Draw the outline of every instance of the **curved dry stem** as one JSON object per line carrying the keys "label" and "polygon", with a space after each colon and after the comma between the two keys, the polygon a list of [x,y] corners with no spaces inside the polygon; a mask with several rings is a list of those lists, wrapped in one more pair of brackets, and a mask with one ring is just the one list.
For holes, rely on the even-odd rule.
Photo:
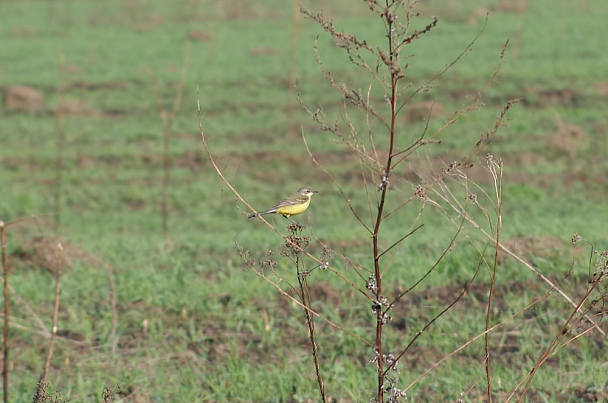
{"label": "curved dry stem", "polygon": [[[572,311],[559,330],[556,334],[553,340],[538,359],[529,374],[519,382],[507,399],[508,402],[525,381],[525,385],[517,402],[522,402],[526,393],[530,386],[532,381],[540,367],[559,349],[582,335],[583,334],[576,335],[570,339],[562,343],[563,340],[586,319],[588,320],[589,307],[583,311],[583,307],[592,294],[599,286],[604,279],[607,273],[602,273],[592,281],[590,286],[577,305]],[[594,327],[587,328],[584,333],[590,332]],[[575,320],[575,316],[580,312],[582,314]]]}
{"label": "curved dry stem", "polygon": [[507,323],[514,319],[522,313],[548,297],[548,295],[545,295],[537,299],[504,320],[472,338],[445,356],[435,363],[411,382],[404,390],[404,392],[408,390],[446,361],[482,337],[491,332],[502,327]]}
{"label": "curved dry stem", "polygon": [[[356,264],[348,258],[346,256],[342,250],[342,255],[345,261],[353,267],[359,278],[365,282],[366,280],[361,274],[357,268],[368,271],[362,267],[364,266]],[[349,279],[345,277],[339,277],[343,280],[350,286],[366,298],[372,301],[372,300],[366,292]],[[314,230],[311,228],[310,230],[312,235],[317,242],[325,248],[331,251],[333,249],[314,234]],[[327,262],[323,262],[317,267],[327,268]]]}
{"label": "curved dry stem", "polygon": [[[387,272],[398,252],[403,244],[405,237],[400,240],[398,245],[394,248],[393,252],[390,257],[386,261],[382,270],[382,277]],[[424,208],[424,204],[419,210],[416,218],[412,222],[410,226],[409,231],[410,232],[414,231],[414,228],[416,231],[425,224],[418,224],[419,221],[422,215]],[[418,225],[418,228],[415,228],[415,226]],[[384,254],[386,252],[386,251],[382,253]]]}
{"label": "curved dry stem", "polygon": [[367,232],[371,234],[372,230],[367,225],[361,218],[352,205],[349,199],[338,182],[328,170],[321,164],[318,161],[314,156],[311,151],[304,135],[302,137],[308,154],[312,160],[314,164],[322,170],[330,179],[340,192],[352,213],[359,223],[364,227]]}
{"label": "curved dry stem", "polygon": [[[457,199],[450,192],[443,192],[433,189],[434,194],[446,203],[452,211],[466,220],[487,239],[491,242],[495,242],[495,238],[482,227],[466,210],[461,208]],[[512,257],[531,271],[547,284],[568,302],[572,307],[577,307],[577,304],[553,281],[543,274],[535,267],[516,254],[500,242],[496,242],[496,246],[503,252]],[[589,320],[602,336],[608,338],[607,334],[591,316],[585,314],[586,319]],[[439,206],[445,217],[455,225],[458,225],[447,212],[439,203],[434,202],[434,205]],[[441,190],[448,189],[444,182],[440,187]]]}
{"label": "curved dry stem", "polygon": [[401,244],[406,239],[412,235],[418,230],[424,226],[424,224],[420,224],[412,230],[408,232],[403,236],[388,247],[378,255],[378,258],[381,258],[387,253],[397,246]]}
{"label": "curved dry stem", "polygon": [[[333,322],[324,316],[315,311],[311,308],[306,306],[298,299],[287,293],[284,289],[280,287],[279,283],[282,282],[282,278],[279,277],[280,281],[276,282],[270,279],[260,270],[253,270],[255,274],[276,288],[279,293],[280,294],[291,301],[295,304],[308,311],[313,315],[326,323],[330,326],[362,342],[371,347],[373,347],[375,343],[370,342],[363,338]],[[295,290],[291,284],[289,285]]]}
{"label": "curved dry stem", "polygon": [[[406,98],[403,101],[397,109],[397,113],[400,113],[401,109],[410,102],[413,97],[425,91],[432,83],[440,78],[470,52],[473,46],[484,32],[488,24],[488,16],[486,16],[484,25],[477,34],[457,56],[449,63],[431,77],[427,82],[416,89]],[[495,79],[499,69],[497,69],[490,83],[489,82],[482,94],[486,91],[489,86]],[[506,43],[501,54],[501,64],[506,47]],[[436,25],[437,21],[435,18],[434,24]]]}
{"label": "curved dry stem", "polygon": [[[486,313],[485,326],[487,330],[490,326],[493,299],[495,288],[495,284],[497,272],[499,250],[497,246],[500,242],[502,226],[502,160],[491,157],[488,153],[487,160],[487,168],[493,177],[494,183],[496,206],[496,229],[493,233],[494,241],[494,256],[490,279],[490,286]],[[484,338],[484,345],[486,358],[485,363],[487,391],[488,401],[492,402],[491,375],[491,364],[489,338],[489,333]]]}
{"label": "curved dry stem", "polygon": [[[197,110],[199,122],[199,127],[203,144],[208,157],[217,174],[223,182],[232,192],[237,198],[241,202],[253,212],[255,211],[251,205],[241,195],[225,176],[214,159],[208,144],[207,138],[203,130],[199,91],[197,87]],[[277,234],[281,236],[292,247],[301,253],[305,255],[334,274],[354,288],[360,290],[355,284],[336,270],[302,248],[298,245],[290,241],[290,239],[284,235],[273,225],[262,217],[259,218]],[[282,295],[287,297],[305,309],[309,309],[312,314],[323,320],[331,326],[343,331],[348,334],[366,343],[371,345],[369,342],[351,332],[347,331],[316,312],[308,308],[282,290],[279,285],[266,277],[260,272],[256,271],[257,274],[276,287]]]}
{"label": "curved dry stem", "polygon": [[391,309],[393,305],[424,281],[438,266],[441,262],[447,256],[448,252],[452,249],[455,244],[457,238],[462,232],[462,228],[464,224],[464,219],[460,226],[455,233],[447,247],[443,251],[439,257],[426,273],[421,277],[411,286],[398,295],[388,307],[388,309]]}
{"label": "curved dry stem", "polygon": [[[460,294],[447,306],[442,310],[424,326],[421,330],[417,332],[410,342],[397,357],[394,362],[387,367],[384,373],[385,374],[393,368],[415,342],[423,333],[431,327],[433,323],[456,305],[464,295],[476,277],[479,271],[480,265],[479,263],[475,272],[467,284],[463,288]],[[483,255],[481,258],[483,259]]]}

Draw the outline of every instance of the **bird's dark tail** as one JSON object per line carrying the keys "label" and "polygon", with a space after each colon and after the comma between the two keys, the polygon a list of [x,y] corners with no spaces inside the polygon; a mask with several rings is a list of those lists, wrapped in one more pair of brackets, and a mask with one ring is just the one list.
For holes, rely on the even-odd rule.
{"label": "bird's dark tail", "polygon": [[248,218],[250,219],[263,215],[271,213],[275,213],[276,211],[276,209],[272,208],[274,209],[271,209],[260,212],[254,214],[250,214]]}

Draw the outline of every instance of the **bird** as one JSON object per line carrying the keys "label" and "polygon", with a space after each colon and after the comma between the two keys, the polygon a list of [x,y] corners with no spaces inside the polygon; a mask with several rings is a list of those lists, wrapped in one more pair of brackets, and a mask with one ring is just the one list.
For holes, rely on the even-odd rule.
{"label": "bird", "polygon": [[302,213],[309,207],[312,195],[319,192],[307,186],[303,186],[294,193],[281,201],[271,208],[266,210],[249,215],[249,219],[261,216],[267,214],[280,214],[282,215],[294,224],[301,225],[289,217]]}

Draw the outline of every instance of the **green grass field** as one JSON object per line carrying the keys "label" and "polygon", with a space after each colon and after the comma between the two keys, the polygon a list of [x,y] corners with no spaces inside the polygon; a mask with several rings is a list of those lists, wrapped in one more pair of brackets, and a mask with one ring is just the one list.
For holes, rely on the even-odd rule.
{"label": "green grass field", "polygon": [[[64,245],[57,339],[48,378],[50,394],[56,390],[73,402],[103,401],[103,389],[113,389],[116,402],[319,401],[303,310],[245,265],[237,249],[242,246],[257,261],[274,249],[281,289],[293,294],[288,284],[298,284],[292,266],[277,253],[284,240],[257,220],[247,220],[242,212],[250,212],[215,174],[202,144],[196,109],[199,88],[204,130],[214,157],[228,179],[255,209],[266,208],[304,184],[320,191],[300,220],[314,237],[308,251],[318,256],[324,243],[333,249],[330,266],[365,290],[365,284],[342,255],[371,268],[369,235],[354,219],[334,182],[309,158],[301,132],[315,157],[337,180],[357,211],[370,221],[358,160],[296,105],[290,82],[294,5],[279,1],[37,1],[0,2],[0,90],[5,94],[12,85],[31,86],[45,96],[42,110],[16,111],[4,103],[0,110],[0,219],[6,223],[11,307],[9,401],[31,401],[47,356],[54,308],[57,243]],[[422,29],[435,15],[439,25],[403,51],[409,65],[405,82],[417,88],[451,62],[484,30],[464,57],[407,106],[398,123],[400,148],[420,136],[428,122],[409,111],[426,101],[442,108],[428,123],[429,133],[437,130],[492,80],[505,41],[510,41],[497,78],[483,96],[481,109],[464,114],[440,136],[441,143],[425,146],[395,172],[389,202],[394,207],[412,195],[420,171],[444,167],[470,153],[482,133],[489,131],[509,99],[523,98],[507,115],[506,125],[466,171],[470,179],[491,192],[491,177],[482,165],[487,151],[504,161],[502,240],[575,299],[583,297],[589,272],[589,247],[572,247],[571,238],[577,232],[601,251],[607,248],[608,56],[604,49],[608,3],[574,0],[512,1],[463,1],[421,1],[413,28]],[[430,320],[454,300],[478,267],[478,248],[489,243],[469,225],[454,246],[432,274],[395,306],[384,344],[397,352]],[[505,401],[553,340],[572,308],[555,293],[490,334],[495,401]],[[607,339],[595,330],[559,348],[537,372],[524,401],[608,401]],[[398,364],[402,389],[447,354],[484,331],[489,273],[483,267],[465,296],[421,336]],[[348,55],[311,20],[301,17],[296,51],[298,92],[311,111],[322,107],[329,118],[345,116],[341,95],[328,86],[314,58],[315,39],[325,66],[337,78],[366,93],[372,78],[348,62]],[[372,347],[317,320],[317,340],[327,396],[342,402],[368,401],[376,389]],[[420,379],[407,392],[412,401],[483,401],[487,398],[482,337]],[[457,231],[454,225],[429,205],[418,219],[425,225],[398,249],[384,283],[394,296],[411,286],[434,264]],[[329,270],[315,270],[309,279],[314,310],[355,335],[372,341],[375,324],[369,302]],[[498,323],[549,291],[547,284],[514,259],[500,256],[492,320]],[[386,32],[363,3],[308,1],[303,3],[311,10],[323,9],[336,26],[380,46]],[[164,110],[171,111],[186,59],[182,103],[171,125],[167,232],[163,234],[163,125],[156,102],[154,80]],[[381,235],[384,248],[403,235],[423,205],[415,202],[387,221]],[[372,123],[369,129],[381,145],[387,135],[380,125]],[[606,332],[605,307],[599,301],[595,318]],[[60,122],[55,108],[66,100],[72,103]],[[366,116],[349,109],[349,116],[364,129]],[[378,85],[370,91],[377,106],[385,106]],[[287,221],[270,217],[282,232]],[[291,110],[297,131],[289,133]]]}

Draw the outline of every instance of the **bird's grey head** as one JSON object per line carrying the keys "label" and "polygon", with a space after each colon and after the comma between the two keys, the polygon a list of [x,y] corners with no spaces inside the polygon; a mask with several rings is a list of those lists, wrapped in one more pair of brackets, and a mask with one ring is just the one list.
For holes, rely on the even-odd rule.
{"label": "bird's grey head", "polygon": [[318,192],[307,186],[305,186],[298,189],[297,193],[304,195],[311,195]]}

